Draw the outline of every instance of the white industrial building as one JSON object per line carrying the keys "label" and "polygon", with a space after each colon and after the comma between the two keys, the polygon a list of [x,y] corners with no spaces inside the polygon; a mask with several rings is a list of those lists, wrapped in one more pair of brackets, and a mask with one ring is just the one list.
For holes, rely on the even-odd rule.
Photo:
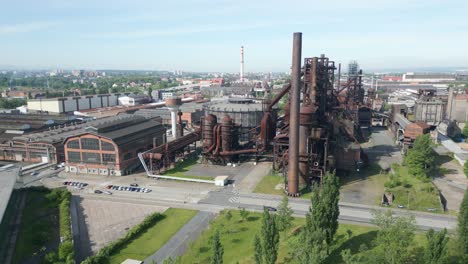
{"label": "white industrial building", "polygon": [[129,106],[133,106],[143,104],[152,102],[149,96],[141,95],[129,95],[127,96],[123,96],[119,97],[119,103],[120,105]]}
{"label": "white industrial building", "polygon": [[28,99],[27,103],[28,111],[39,111],[53,113],[64,113],[77,111],[90,109],[95,108],[107,107],[111,106],[120,105],[119,100],[120,96],[121,97],[126,95],[117,93],[115,94],[106,94],[96,95],[78,96],[62,97],[54,98]]}

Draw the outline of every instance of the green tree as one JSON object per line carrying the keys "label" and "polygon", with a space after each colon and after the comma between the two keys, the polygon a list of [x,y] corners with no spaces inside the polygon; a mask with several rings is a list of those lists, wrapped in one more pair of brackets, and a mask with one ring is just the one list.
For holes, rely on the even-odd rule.
{"label": "green tree", "polygon": [[468,176],[468,162],[466,161],[465,160],[464,167],[464,173],[467,178]]}
{"label": "green tree", "polygon": [[439,232],[435,232],[433,229],[427,230],[426,237],[429,245],[425,249],[424,258],[426,264],[438,264],[445,263],[445,259],[447,252],[447,244],[449,239],[447,236],[447,230],[445,229]]}
{"label": "green tree", "polygon": [[287,231],[292,225],[293,216],[292,218],[293,211],[291,208],[288,204],[288,197],[284,196],[282,200],[282,201],[278,207],[278,217],[277,215],[278,223],[278,229],[286,234]]}
{"label": "green tree", "polygon": [[373,212],[374,216],[373,223],[380,228],[377,235],[375,242],[379,246],[376,254],[381,256],[385,263],[395,264],[404,263],[408,260],[409,254],[409,248],[412,244],[414,239],[415,225],[415,220],[414,216],[408,217],[395,217],[391,211],[386,211],[384,212],[379,211]]}
{"label": "green tree", "polygon": [[460,206],[460,208],[458,218],[458,229],[459,243],[461,247],[461,250],[464,256],[464,258],[468,259],[468,190],[465,190],[465,192],[463,200]]}
{"label": "green tree", "polygon": [[277,259],[278,250],[279,246],[279,231],[277,227],[277,222],[275,214],[270,214],[267,208],[264,208],[261,230],[262,242],[262,248],[263,258],[266,264],[274,264]]}
{"label": "green tree", "polygon": [[247,218],[249,214],[250,213],[246,210],[244,209],[246,208],[241,208],[240,213],[240,215],[242,219],[242,221],[245,221]]}
{"label": "green tree", "polygon": [[257,234],[256,234],[254,238],[254,259],[256,264],[261,264],[262,262],[262,247],[260,239]]}
{"label": "green tree", "polygon": [[148,95],[151,99],[152,100],[153,100],[153,96],[152,95],[153,90],[150,86],[148,89]]}
{"label": "green tree", "polygon": [[321,197],[321,206],[325,208],[321,208],[324,212],[325,220],[323,228],[326,234],[327,250],[331,245],[335,234],[338,228],[339,206],[339,195],[340,197],[339,188],[339,182],[338,177],[336,177],[335,173],[326,173],[323,183],[322,190],[320,191]]}
{"label": "green tree", "polygon": [[212,255],[210,263],[213,264],[222,264],[223,262],[223,258],[224,250],[222,245],[220,241],[220,235],[218,229],[214,234],[212,238]]}
{"label": "green tree", "polygon": [[33,99],[32,93],[29,91],[28,94],[28,99]]}
{"label": "green tree", "polygon": [[464,138],[468,138],[468,125],[466,122],[463,128],[462,133],[464,137]]}
{"label": "green tree", "polygon": [[431,139],[429,134],[425,134],[417,137],[413,145],[413,148],[409,149],[405,157],[405,162],[408,167],[408,172],[413,175],[422,177],[426,177],[431,165],[435,160],[435,155],[432,149],[432,144]]}
{"label": "green tree", "polygon": [[345,249],[340,252],[340,254],[345,264],[358,264],[363,263],[363,258],[356,254],[357,255],[354,255],[352,254],[350,249]]}

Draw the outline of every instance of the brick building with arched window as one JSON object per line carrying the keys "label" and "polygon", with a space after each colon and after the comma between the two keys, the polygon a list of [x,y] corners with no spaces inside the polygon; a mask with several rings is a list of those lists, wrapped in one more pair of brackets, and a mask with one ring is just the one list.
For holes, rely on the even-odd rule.
{"label": "brick building with arched window", "polygon": [[66,164],[66,171],[73,173],[103,175],[114,175],[118,176],[130,174],[141,166],[137,154],[165,143],[165,128],[160,122],[133,115],[134,116],[122,116],[121,118],[100,124],[86,127],[83,133],[73,136],[67,138],[64,143],[64,148]]}

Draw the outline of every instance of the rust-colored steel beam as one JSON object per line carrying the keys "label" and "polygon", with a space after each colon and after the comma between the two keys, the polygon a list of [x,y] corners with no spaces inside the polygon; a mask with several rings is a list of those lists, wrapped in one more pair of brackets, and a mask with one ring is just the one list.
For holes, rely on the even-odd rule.
{"label": "rust-colored steel beam", "polygon": [[276,105],[283,96],[286,95],[287,91],[288,93],[291,87],[291,83],[284,85],[281,91],[277,94],[275,96],[272,100],[270,104],[268,106],[266,110],[267,112],[271,112],[274,105]]}
{"label": "rust-colored steel beam", "polygon": [[292,57],[291,87],[290,110],[289,148],[288,161],[288,187],[287,189],[288,195],[295,196],[299,195],[298,185],[299,177],[299,173],[298,169],[299,163],[299,122],[301,79],[301,60],[302,38],[302,33],[297,32],[294,33]]}

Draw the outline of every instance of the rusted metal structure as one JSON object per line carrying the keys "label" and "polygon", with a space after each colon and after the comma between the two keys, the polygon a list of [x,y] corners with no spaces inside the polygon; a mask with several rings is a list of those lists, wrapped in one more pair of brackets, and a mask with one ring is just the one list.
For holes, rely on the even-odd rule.
{"label": "rusted metal structure", "polygon": [[[355,170],[361,161],[361,149],[355,135],[359,127],[359,110],[363,105],[363,93],[361,81],[362,71],[348,78],[347,83],[335,85],[335,63],[324,55],[305,59],[301,68],[302,44],[302,33],[294,33],[292,60],[291,82],[285,85],[282,90],[264,105],[263,117],[257,126],[249,129],[249,140],[245,141],[241,137],[245,132],[241,129],[242,125],[232,117],[227,110],[223,116],[216,112],[217,116],[208,112],[201,120],[199,129],[144,154],[152,170],[162,171],[164,167],[171,166],[177,152],[181,152],[189,145],[201,139],[202,143],[201,153],[205,160],[213,163],[224,164],[238,160],[240,155],[249,155],[256,158],[265,157],[273,160],[273,169],[282,171],[286,182],[286,193],[291,196],[299,196],[301,188],[309,186],[314,182],[321,182],[326,173],[334,169]],[[275,106],[285,95],[289,95],[284,110],[284,116],[276,118]]]}

